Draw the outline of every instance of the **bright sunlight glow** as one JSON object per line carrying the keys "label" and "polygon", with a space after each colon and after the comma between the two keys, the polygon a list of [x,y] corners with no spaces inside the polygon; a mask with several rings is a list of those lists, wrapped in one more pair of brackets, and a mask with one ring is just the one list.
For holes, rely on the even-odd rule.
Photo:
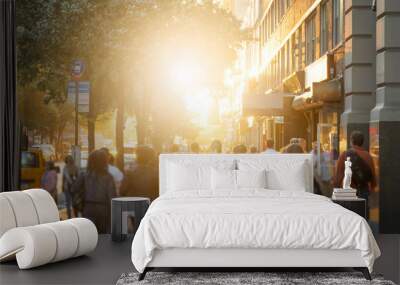
{"label": "bright sunlight glow", "polygon": [[193,114],[194,121],[200,125],[204,126],[207,125],[209,116],[213,102],[213,98],[208,89],[203,89],[203,90],[193,93],[188,94],[184,96],[184,100],[187,110]]}
{"label": "bright sunlight glow", "polygon": [[186,59],[186,60],[182,59],[175,62],[171,65],[169,69],[172,81],[178,87],[187,89],[188,87],[192,88],[200,83],[203,77],[203,73],[199,65],[195,61]]}

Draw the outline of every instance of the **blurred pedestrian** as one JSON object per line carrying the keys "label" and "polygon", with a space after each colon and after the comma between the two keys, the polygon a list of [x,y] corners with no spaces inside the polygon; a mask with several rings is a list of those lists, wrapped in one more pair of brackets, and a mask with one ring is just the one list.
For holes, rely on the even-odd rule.
{"label": "blurred pedestrian", "polygon": [[50,160],[46,162],[45,167],[45,171],[41,178],[41,188],[46,189],[44,190],[48,191],[55,201],[57,204],[57,180],[58,182],[57,171],[54,162]]}
{"label": "blurred pedestrian", "polygon": [[200,153],[200,147],[198,143],[197,142],[193,142],[190,146],[190,149],[191,153],[198,154]]}
{"label": "blurred pedestrian", "polygon": [[87,171],[79,175],[77,180],[73,187],[73,195],[75,207],[76,207],[81,211],[83,216],[91,220],[96,226],[99,233],[110,233],[111,214],[110,209],[111,199],[116,196],[116,187],[112,176],[108,171],[108,157],[104,151],[96,150],[90,154],[88,160]]}
{"label": "blurred pedestrian", "polygon": [[247,148],[244,144],[240,144],[236,146],[233,149],[233,153],[236,154],[242,154],[247,153]]}
{"label": "blurred pedestrian", "polygon": [[222,153],[222,145],[221,141],[217,140],[213,140],[210,146],[210,153]]}
{"label": "blurred pedestrian", "polygon": [[263,153],[266,154],[275,154],[279,153],[274,149],[274,141],[271,139],[267,139],[266,144],[266,148]]}
{"label": "blurred pedestrian", "polygon": [[170,153],[179,153],[180,151],[180,146],[177,144],[172,144],[170,147]]}
{"label": "blurred pedestrian", "polygon": [[348,156],[352,163],[351,167],[352,171],[351,187],[357,190],[357,196],[366,199],[367,203],[367,217],[369,212],[369,206],[368,202],[369,198],[369,194],[373,191],[377,184],[374,163],[372,157],[367,150],[363,149],[362,147],[364,140],[363,134],[359,131],[353,131],[350,138],[351,142],[351,147],[340,155],[336,165],[336,169],[334,179],[334,186],[340,188],[342,187],[345,166],[343,165]]}
{"label": "blurred pedestrian", "polygon": [[251,146],[250,149],[250,153],[254,154],[259,152],[258,151],[258,150],[256,146]]}
{"label": "blurred pedestrian", "polygon": [[77,166],[75,165],[75,161],[71,155],[67,155],[64,160],[65,164],[62,175],[63,180],[62,189],[65,196],[66,205],[68,218],[72,218],[71,207],[72,209],[76,218],[77,216],[77,212],[73,206],[72,189],[72,187],[74,183],[77,179],[79,174],[79,170]]}
{"label": "blurred pedestrian", "polygon": [[104,147],[100,149],[100,150],[105,152],[107,156],[108,162],[108,171],[111,175],[113,177],[114,181],[116,187],[117,195],[119,194],[119,189],[124,176],[122,172],[114,165],[115,160],[113,155],[110,152],[108,148]]}
{"label": "blurred pedestrian", "polygon": [[121,196],[131,196],[148,197],[152,200],[158,197],[158,171],[156,167],[154,162],[156,159],[154,150],[152,148],[145,146],[138,146],[137,151],[137,160],[138,166],[133,170],[127,171],[121,185]]}
{"label": "blurred pedestrian", "polygon": [[307,151],[307,141],[303,138],[297,138],[298,142],[298,143],[302,148],[304,153],[305,152]]}
{"label": "blurred pedestrian", "polygon": [[290,144],[285,148],[284,153],[292,154],[297,153],[304,153],[304,152],[301,146],[297,143],[294,143]]}
{"label": "blurred pedestrian", "polygon": [[312,149],[310,153],[311,155],[312,153],[313,163],[314,185],[314,193],[318,194],[322,194],[323,183],[321,179],[321,171],[318,167],[318,160],[321,161],[322,159],[322,154],[323,150],[321,146],[320,145],[320,150],[318,155],[318,143],[319,142],[315,141],[312,144]]}

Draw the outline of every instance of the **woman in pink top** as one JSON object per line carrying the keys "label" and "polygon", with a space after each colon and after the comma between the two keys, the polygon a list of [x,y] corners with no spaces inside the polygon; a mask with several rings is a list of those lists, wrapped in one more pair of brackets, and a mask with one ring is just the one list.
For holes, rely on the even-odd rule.
{"label": "woman in pink top", "polygon": [[41,178],[41,188],[42,188],[49,192],[54,199],[57,204],[57,173],[56,168],[53,161],[49,161],[47,162],[46,163],[46,168],[45,172]]}

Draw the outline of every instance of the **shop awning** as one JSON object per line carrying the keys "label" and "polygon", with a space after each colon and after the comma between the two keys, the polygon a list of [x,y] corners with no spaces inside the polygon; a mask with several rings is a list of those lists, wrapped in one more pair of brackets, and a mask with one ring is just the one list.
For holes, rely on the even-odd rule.
{"label": "shop awning", "polygon": [[340,79],[333,79],[333,80],[321,82],[314,82],[312,86],[313,96],[314,99],[319,101],[328,102],[339,102],[341,99],[343,95],[342,80]]}
{"label": "shop awning", "polygon": [[283,115],[284,105],[285,98],[289,97],[292,98],[294,94],[275,91],[270,91],[266,93],[258,95],[249,95],[243,96],[243,111],[242,109],[243,116],[279,116]]}
{"label": "shop awning", "polygon": [[335,79],[328,81],[320,82],[316,82],[312,83],[312,90],[299,95],[296,95],[293,100],[292,105],[293,109],[298,110],[296,111],[302,110],[320,107],[325,103],[332,103],[339,102],[342,97],[342,79]]}
{"label": "shop awning", "polygon": [[322,105],[322,102],[314,102],[313,99],[313,94],[310,90],[309,92],[306,92],[300,95],[295,96],[293,100],[292,105],[293,109],[298,110],[303,110],[305,109],[318,107]]}
{"label": "shop awning", "polygon": [[297,71],[293,73],[284,79],[283,82],[284,91],[294,93],[298,93],[304,90],[304,86],[305,74],[304,70],[300,70],[302,71]]}

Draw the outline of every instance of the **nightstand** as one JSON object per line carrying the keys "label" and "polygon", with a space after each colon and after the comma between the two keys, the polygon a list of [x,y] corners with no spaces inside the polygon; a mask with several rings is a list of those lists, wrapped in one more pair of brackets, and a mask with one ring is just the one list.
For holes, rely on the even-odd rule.
{"label": "nightstand", "polygon": [[358,214],[364,218],[367,219],[366,210],[367,212],[366,205],[366,200],[362,198],[354,198],[350,199],[332,199],[333,202],[338,204],[345,208],[354,212]]}
{"label": "nightstand", "polygon": [[111,233],[112,241],[123,241],[127,238],[128,232],[128,217],[134,218],[135,222],[135,233],[141,220],[144,216],[150,204],[150,199],[143,197],[119,197],[117,198],[113,198],[111,202]]}

